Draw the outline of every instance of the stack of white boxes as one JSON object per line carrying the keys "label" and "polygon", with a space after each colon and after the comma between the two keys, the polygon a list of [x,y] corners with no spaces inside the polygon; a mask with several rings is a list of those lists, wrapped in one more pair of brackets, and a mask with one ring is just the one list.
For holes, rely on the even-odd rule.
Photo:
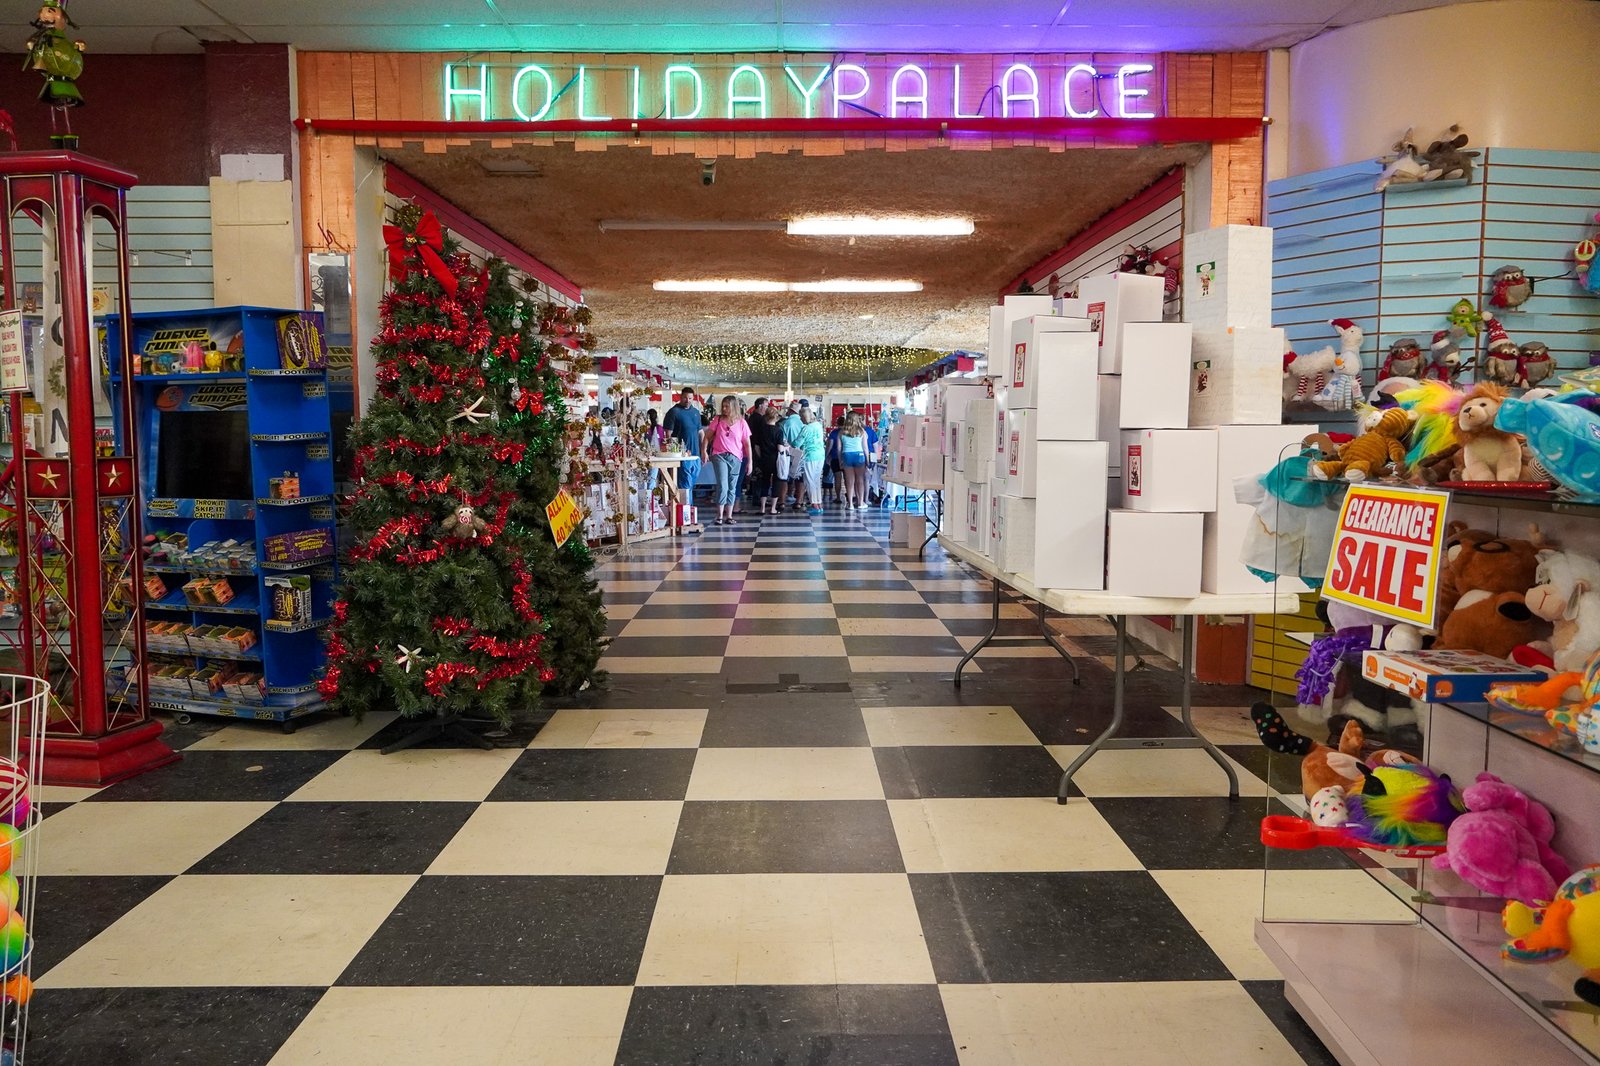
{"label": "stack of white boxes", "polygon": [[943,420],[937,416],[906,414],[892,427],[887,470],[890,477],[899,482],[912,485],[939,485],[943,477]]}
{"label": "stack of white boxes", "polygon": [[946,489],[958,521],[954,534],[993,559],[1000,570],[1021,575],[1044,589],[1102,590],[1119,595],[1188,599],[1202,592],[1260,592],[1262,583],[1237,561],[1252,509],[1234,502],[1233,480],[1267,471],[1307,428],[1278,426],[1283,335],[1270,322],[1270,231],[1252,227],[1224,227],[1186,238],[1185,323],[1163,323],[1164,280],[1140,275],[1114,274],[1083,279],[1077,298],[1053,301],[1033,296],[1011,297],[991,311],[990,367],[995,395],[945,402]]}
{"label": "stack of white boxes", "polygon": [[1216,508],[1204,516],[1202,589],[1211,593],[1260,593],[1268,587],[1239,561],[1241,547],[1254,515],[1252,506],[1235,502],[1234,482],[1269,471],[1285,454],[1292,454],[1306,435],[1317,432],[1316,425],[1280,426],[1282,357],[1286,344],[1282,329],[1271,328],[1272,231],[1265,227],[1225,226],[1185,236],[1183,313],[1195,330],[1189,401],[1190,425],[1214,427],[1217,435]]}

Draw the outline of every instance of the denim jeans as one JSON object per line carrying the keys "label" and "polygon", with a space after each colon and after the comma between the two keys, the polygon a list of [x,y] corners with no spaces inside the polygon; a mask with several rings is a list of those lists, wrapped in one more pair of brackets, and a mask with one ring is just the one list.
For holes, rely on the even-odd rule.
{"label": "denim jeans", "polygon": [[737,488],[743,461],[741,456],[730,453],[715,453],[710,457],[717,486],[717,501],[719,505],[730,506],[737,502]]}
{"label": "denim jeans", "polygon": [[678,487],[685,492],[684,503],[693,503],[693,490],[699,474],[700,460],[696,457],[684,459],[678,469],[677,478]]}

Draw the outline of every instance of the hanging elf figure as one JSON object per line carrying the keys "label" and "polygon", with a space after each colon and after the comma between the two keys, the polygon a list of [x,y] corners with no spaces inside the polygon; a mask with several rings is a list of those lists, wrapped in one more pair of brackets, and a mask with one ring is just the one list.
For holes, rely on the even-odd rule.
{"label": "hanging elf figure", "polygon": [[44,0],[32,24],[36,31],[29,39],[23,69],[39,71],[46,81],[38,99],[51,108],[52,128],[51,143],[61,149],[77,148],[77,137],[71,132],[67,114],[69,109],[82,106],[84,101],[75,81],[83,72],[85,44],[68,38],[67,29],[75,26],[66,11],[66,0]]}

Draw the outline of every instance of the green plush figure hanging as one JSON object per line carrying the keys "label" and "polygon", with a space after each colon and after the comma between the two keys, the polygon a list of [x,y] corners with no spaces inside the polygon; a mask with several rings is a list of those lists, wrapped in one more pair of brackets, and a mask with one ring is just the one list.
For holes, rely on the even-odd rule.
{"label": "green plush figure hanging", "polygon": [[46,80],[38,99],[52,109],[52,144],[62,148],[75,148],[77,142],[66,116],[67,110],[84,105],[84,100],[75,82],[84,69],[84,42],[70,39],[66,30],[75,26],[66,11],[66,0],[44,0],[32,25],[36,31],[28,40],[24,69],[39,71]]}

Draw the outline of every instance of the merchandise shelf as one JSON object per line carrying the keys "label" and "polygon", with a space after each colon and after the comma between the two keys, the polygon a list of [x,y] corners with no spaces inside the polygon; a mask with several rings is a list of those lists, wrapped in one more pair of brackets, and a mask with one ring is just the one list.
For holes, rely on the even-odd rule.
{"label": "merchandise shelf", "polygon": [[142,568],[147,573],[193,574],[199,576],[255,577],[258,571],[253,567],[249,569],[238,569],[218,567],[207,567],[202,565],[162,564],[145,563]]}
{"label": "merchandise shelf", "polygon": [[195,659],[209,659],[246,662],[260,662],[262,657],[259,651],[236,653],[207,652],[191,650],[181,651],[157,648],[146,650],[151,657],[194,660]]}
{"label": "merchandise shelf", "polygon": [[270,620],[265,623],[265,627],[268,631],[278,633],[297,633],[317,629],[329,625],[332,621],[332,617],[323,617],[297,622],[289,622]]}
{"label": "merchandise shelf", "polygon": [[256,503],[261,506],[284,507],[291,507],[332,502],[333,497],[330,493],[321,495],[305,496],[286,499],[281,498],[263,497],[257,498]]}
{"label": "merchandise shelf", "polygon": [[1438,705],[1487,725],[1492,730],[1515,738],[1524,743],[1595,773],[1600,773],[1600,756],[1586,752],[1574,734],[1552,727],[1542,716],[1521,714],[1498,709],[1484,703],[1472,704],[1443,703]]}
{"label": "merchandise shelf", "polygon": [[1600,501],[1567,500],[1559,498],[1548,492],[1521,494],[1481,492],[1466,490],[1451,490],[1452,502],[1504,509],[1579,516],[1590,518],[1600,518]]}
{"label": "merchandise shelf", "polygon": [[310,569],[325,565],[332,566],[335,562],[335,557],[330,555],[289,562],[273,562],[263,561],[258,564],[261,569],[273,571],[294,571]]}
{"label": "merchandise shelf", "polygon": [[[141,352],[160,330],[206,333],[215,347],[228,347],[236,337],[242,346],[243,370],[224,373],[138,376],[113,385],[130,390],[137,433],[147,529],[188,534],[191,548],[215,540],[253,541],[257,551],[248,571],[173,562],[145,566],[150,572],[228,576],[236,597],[225,605],[188,604],[178,589],[153,604],[159,619],[183,618],[195,624],[248,625],[263,639],[246,653],[154,652],[150,654],[257,664],[243,672],[259,675],[270,696],[263,702],[152,695],[151,705],[177,714],[270,720],[284,724],[325,707],[313,689],[325,661],[325,648],[317,631],[330,613],[337,567],[333,554],[289,563],[266,561],[267,540],[308,532],[327,533],[330,547],[334,528],[330,405],[326,368],[302,364],[320,361],[313,346],[279,347],[283,331],[322,329],[321,314],[259,307],[226,307],[134,314],[131,348]],[[309,591],[311,623],[274,623],[270,616],[280,572],[304,571],[293,587]],[[208,466],[183,471],[163,462],[163,447],[186,447],[200,455],[227,452],[214,479]],[[305,495],[287,500],[270,497],[272,480],[291,471],[299,477]],[[179,494],[214,490],[235,499],[193,499]],[[157,485],[174,495],[154,496]],[[127,427],[117,425],[117,433],[125,440]],[[226,389],[205,388],[226,381]]]}

